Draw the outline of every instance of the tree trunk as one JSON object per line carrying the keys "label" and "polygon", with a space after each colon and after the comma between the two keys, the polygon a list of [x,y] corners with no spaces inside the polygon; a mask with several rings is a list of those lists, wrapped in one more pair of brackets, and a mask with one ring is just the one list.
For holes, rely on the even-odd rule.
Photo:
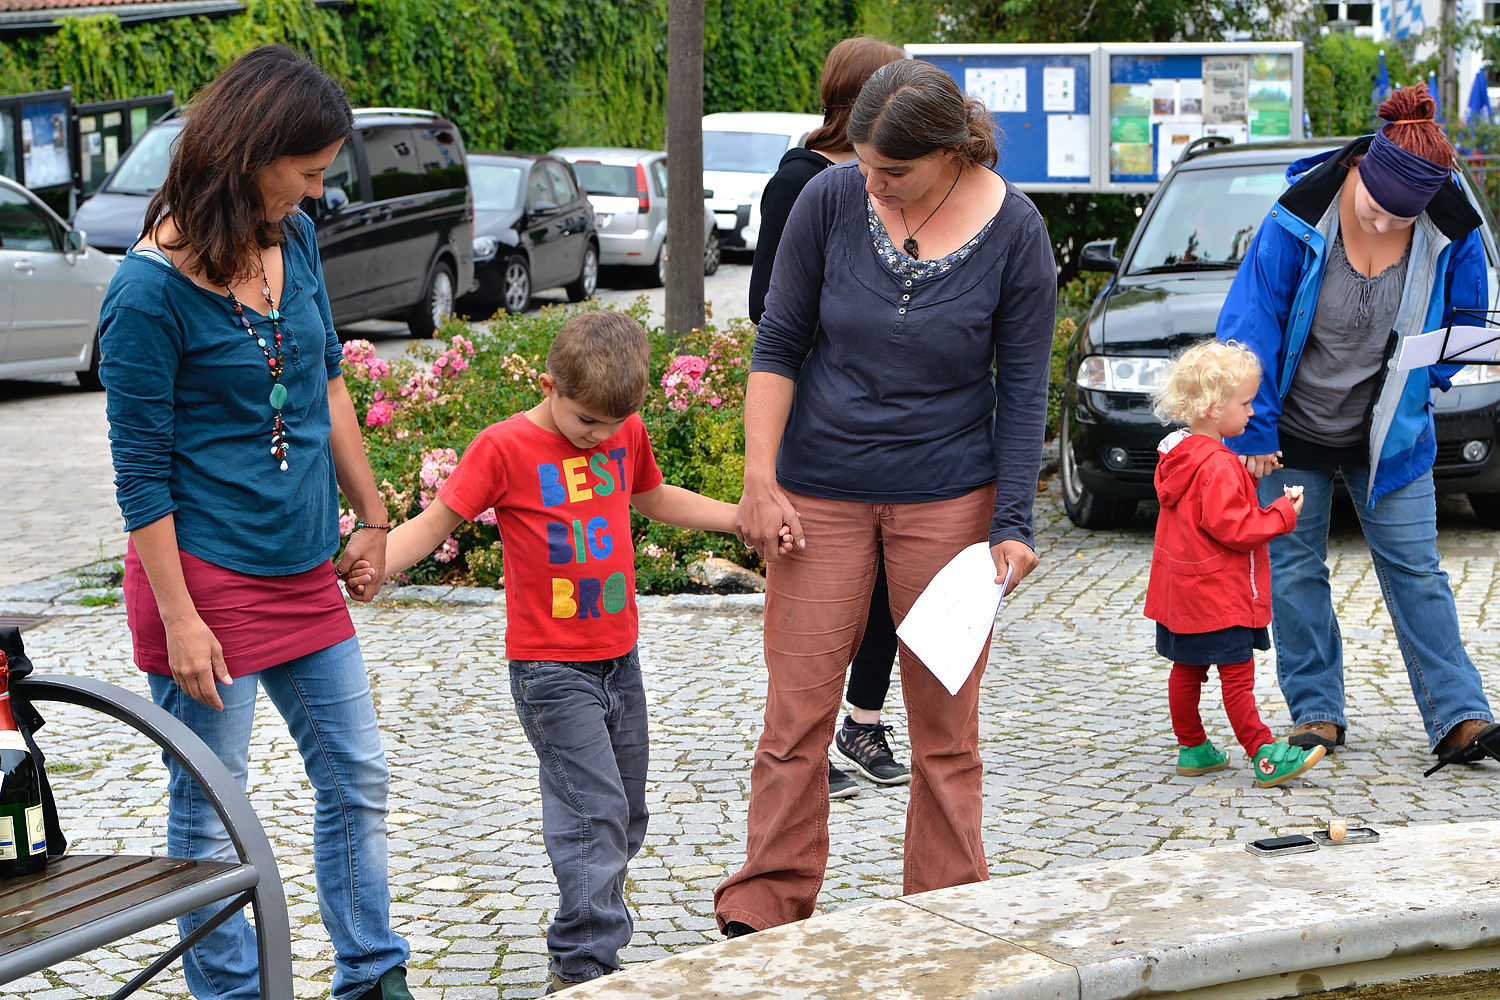
{"label": "tree trunk", "polygon": [[703,266],[705,234],[702,163],[704,0],[669,0],[667,135],[669,189],[665,320],[668,331],[679,337],[704,324],[704,279]]}

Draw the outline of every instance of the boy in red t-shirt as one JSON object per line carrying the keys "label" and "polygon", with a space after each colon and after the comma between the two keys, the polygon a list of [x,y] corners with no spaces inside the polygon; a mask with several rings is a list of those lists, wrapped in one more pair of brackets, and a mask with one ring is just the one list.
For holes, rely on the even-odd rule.
{"label": "boy in red t-shirt", "polygon": [[387,545],[387,573],[399,573],[435,549],[463,519],[473,520],[493,508],[502,539],[507,610],[506,647],[513,697],[522,726],[539,758],[544,841],[561,894],[548,937],[552,991],[615,971],[633,925],[623,894],[628,863],[641,847],[647,823],[645,792],[648,762],[647,711],[638,654],[630,507],[655,520],[685,528],[734,532],[736,506],[663,483],[644,426],[636,413],[648,392],[650,351],[646,333],[635,320],[617,312],[582,313],[559,329],[539,381],[544,397],[535,407],[482,430],[427,510],[392,531]]}

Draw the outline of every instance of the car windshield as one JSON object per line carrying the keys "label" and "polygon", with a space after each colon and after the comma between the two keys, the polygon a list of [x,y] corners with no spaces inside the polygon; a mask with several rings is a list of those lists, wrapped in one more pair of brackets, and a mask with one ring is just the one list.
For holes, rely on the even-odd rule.
{"label": "car windshield", "polygon": [[470,163],[470,175],[476,211],[504,211],[514,208],[519,204],[522,185],[522,170],[519,166],[499,165],[485,165]]}
{"label": "car windshield", "polygon": [[573,161],[573,168],[581,186],[587,194],[605,196],[636,197],[636,171],[633,166],[613,165],[583,161]]}
{"label": "car windshield", "polygon": [[159,126],[148,129],[127,151],[114,175],[103,190],[113,193],[145,196],[153,194],[164,182],[169,168],[174,143],[182,132],[179,126]]}
{"label": "car windshield", "polygon": [[1276,199],[1287,186],[1284,163],[1260,165],[1180,170],[1161,192],[1126,270],[1128,274],[1158,273],[1162,271],[1237,268],[1257,230]]}
{"label": "car windshield", "polygon": [[788,136],[784,134],[726,131],[704,131],[702,136],[704,160],[704,170],[769,174],[775,173],[781,158],[788,150]]}

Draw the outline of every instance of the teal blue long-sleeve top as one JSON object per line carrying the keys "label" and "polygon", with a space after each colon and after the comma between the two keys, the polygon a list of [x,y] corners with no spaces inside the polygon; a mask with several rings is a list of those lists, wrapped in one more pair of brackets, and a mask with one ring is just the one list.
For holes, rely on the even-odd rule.
{"label": "teal blue long-sleeve top", "polygon": [[[332,555],[338,544],[338,492],[331,448],[328,380],[340,374],[341,348],[334,330],[311,221],[298,212],[285,219],[284,288],[281,298],[285,400],[282,412],[288,435],[287,471],[272,454],[272,380],[265,355],[240,323],[227,296],[204,289],[162,260],[134,251],[128,253],[107,290],[100,317],[101,363],[117,498],[128,532],[174,514],[178,548],[216,565],[249,575],[278,576],[308,571]],[[241,302],[257,333],[273,344],[265,303]]]}

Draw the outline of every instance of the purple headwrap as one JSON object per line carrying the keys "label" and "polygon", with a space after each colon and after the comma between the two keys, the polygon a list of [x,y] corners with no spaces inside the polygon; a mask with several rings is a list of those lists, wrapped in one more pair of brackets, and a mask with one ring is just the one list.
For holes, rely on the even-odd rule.
{"label": "purple headwrap", "polygon": [[1394,216],[1412,218],[1422,214],[1434,195],[1450,177],[1450,169],[1399,146],[1386,136],[1386,126],[1376,133],[1358,166],[1360,178],[1372,200],[1382,209]]}

